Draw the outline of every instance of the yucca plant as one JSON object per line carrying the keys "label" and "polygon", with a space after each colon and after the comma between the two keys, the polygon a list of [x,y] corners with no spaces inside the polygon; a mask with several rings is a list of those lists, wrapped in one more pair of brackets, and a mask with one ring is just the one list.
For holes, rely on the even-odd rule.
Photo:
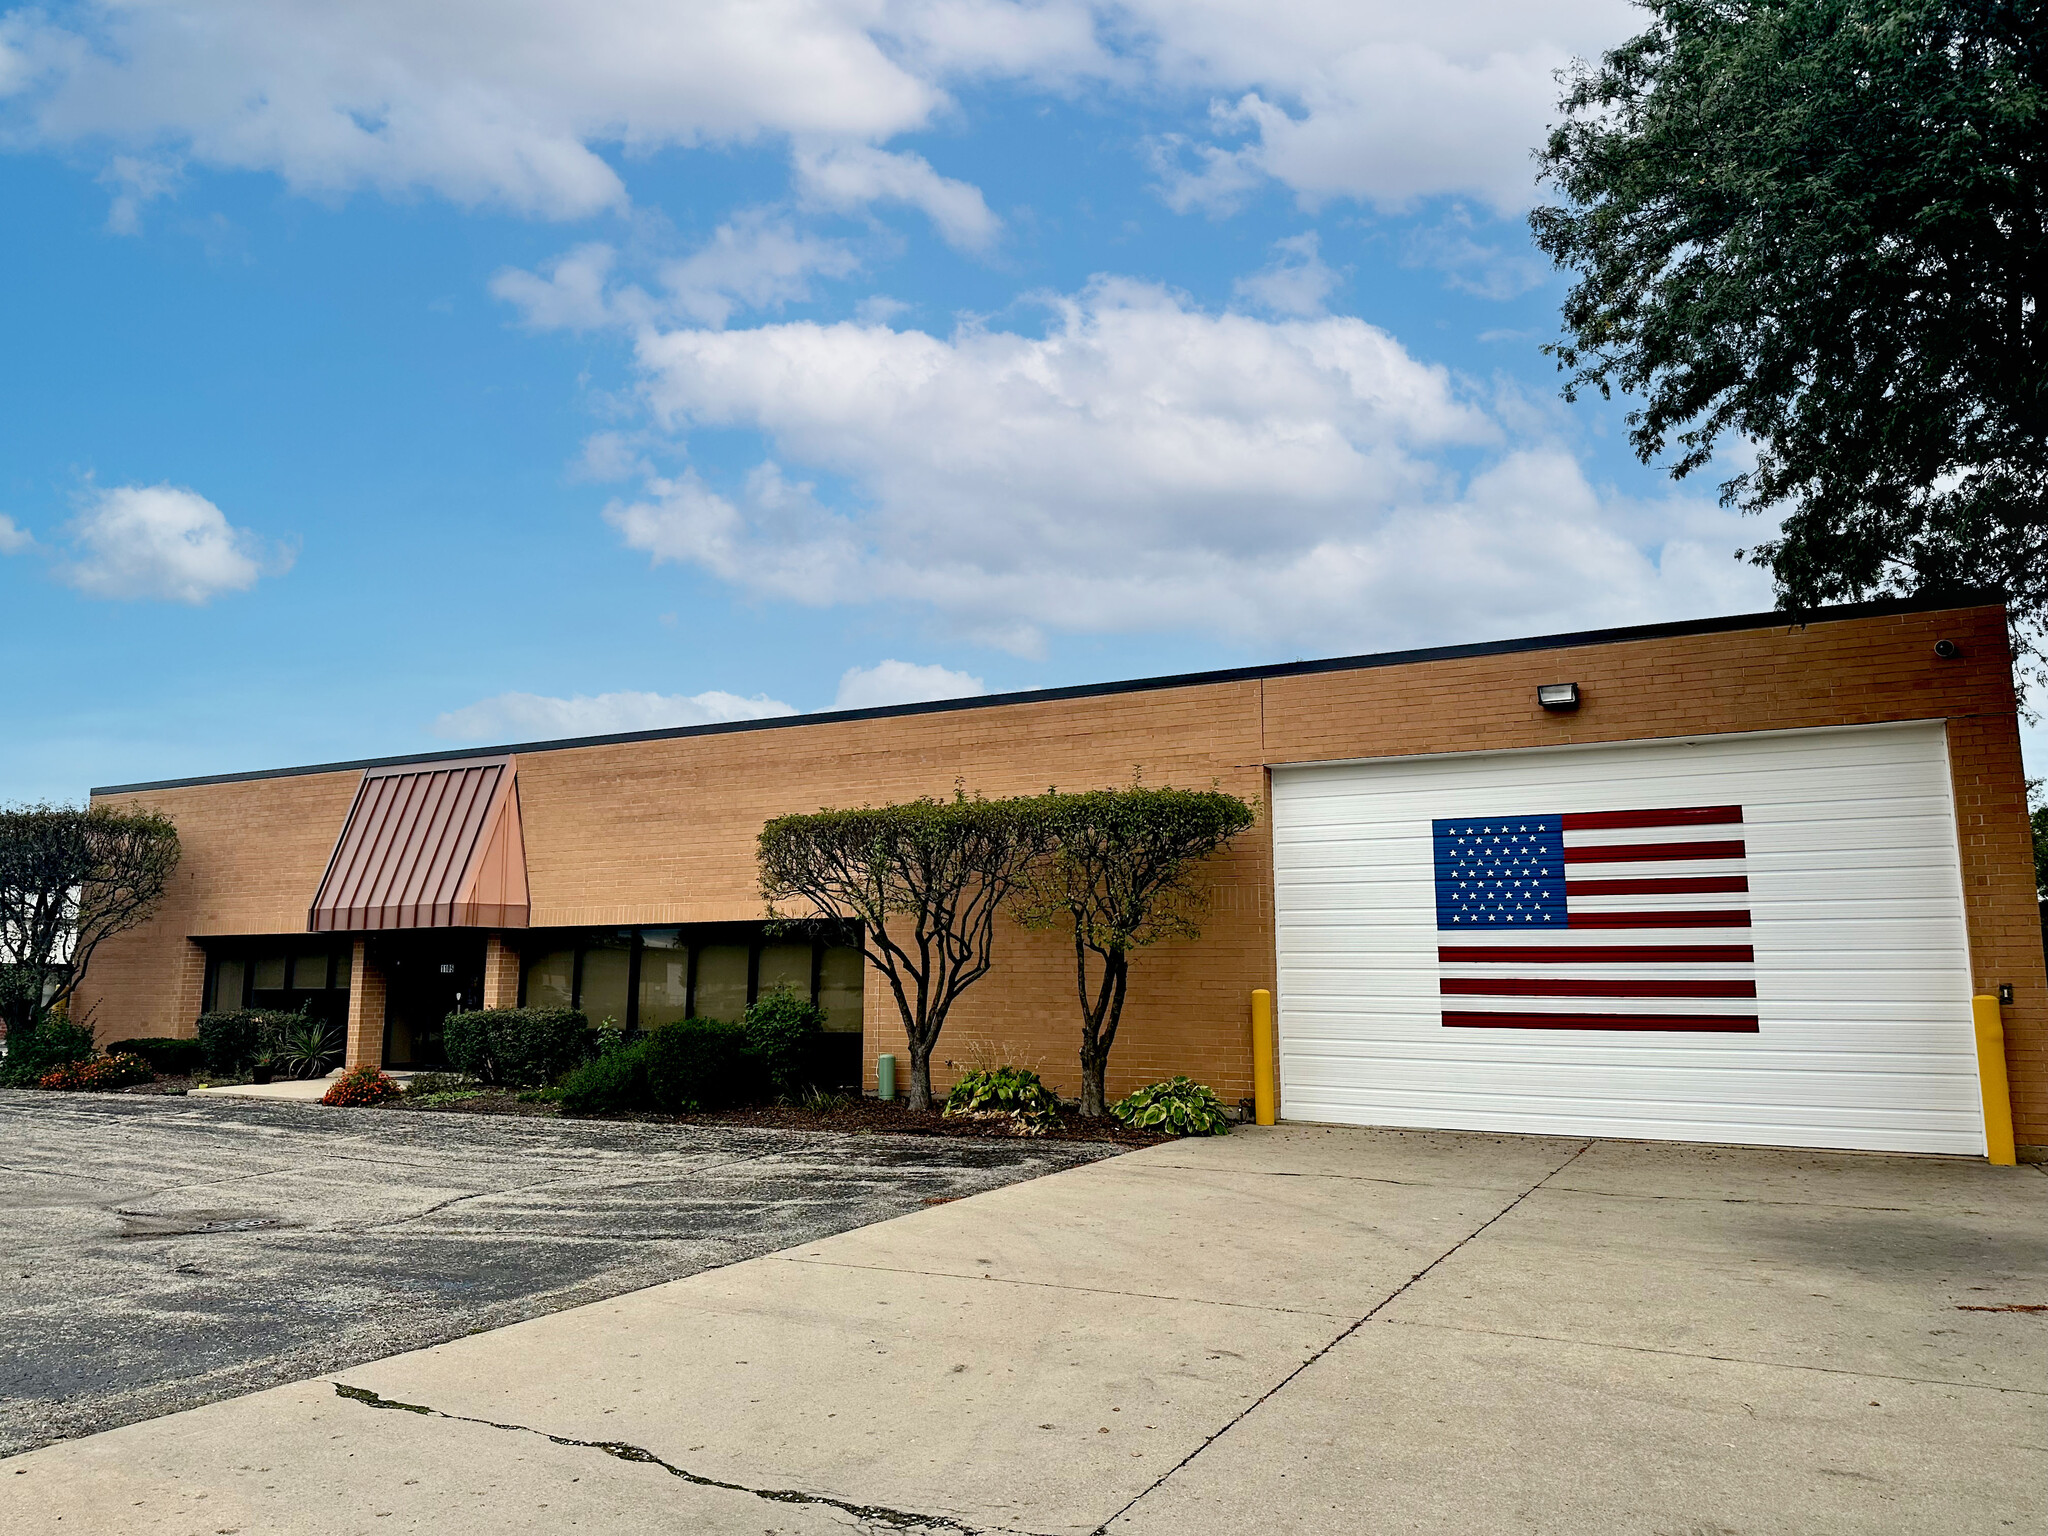
{"label": "yucca plant", "polygon": [[292,1079],[308,1079],[325,1075],[341,1054],[335,1032],[323,1022],[307,1017],[280,1032],[272,1057],[276,1068]]}

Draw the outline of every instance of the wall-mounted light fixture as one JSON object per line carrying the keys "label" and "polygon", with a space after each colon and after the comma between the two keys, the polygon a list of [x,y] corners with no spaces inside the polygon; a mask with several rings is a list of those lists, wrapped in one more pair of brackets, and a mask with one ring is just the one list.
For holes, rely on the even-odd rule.
{"label": "wall-mounted light fixture", "polygon": [[1952,640],[1942,639],[1935,642],[1934,651],[1938,658],[1945,660],[1952,660],[1958,658],[1961,654],[1960,649]]}
{"label": "wall-mounted light fixture", "polygon": [[1581,701],[1578,685],[1574,682],[1542,685],[1537,689],[1537,701],[1544,710],[1556,712],[1568,712],[1578,709]]}

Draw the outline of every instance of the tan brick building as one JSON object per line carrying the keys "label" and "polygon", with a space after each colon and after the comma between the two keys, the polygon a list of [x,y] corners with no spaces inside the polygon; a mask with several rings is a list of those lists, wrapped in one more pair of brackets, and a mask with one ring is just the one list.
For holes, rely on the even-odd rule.
{"label": "tan brick building", "polygon": [[[733,1013],[752,991],[781,979],[816,988],[873,1086],[876,1056],[904,1045],[887,991],[829,946],[794,948],[761,934],[752,842],[765,819],[784,812],[974,790],[992,796],[1128,782],[1226,788],[1261,805],[1261,821],[1214,865],[1216,904],[1202,939],[1143,953],[1111,1067],[1111,1094],[1180,1071],[1212,1083],[1227,1101],[1250,1094],[1249,993],[1277,989],[1284,1117],[1798,1142],[1981,1150],[1973,1059],[1964,1057],[1970,994],[2011,989],[2003,1020],[2018,1141],[2048,1144],[2048,1004],[2004,613],[1986,606],[1881,605],[1620,630],[920,705],[94,790],[95,802],[152,807],[176,819],[186,852],[171,895],[152,923],[103,947],[80,998],[103,1038],[189,1033],[205,1007],[301,1002],[348,1022],[351,1062],[428,1060],[440,1014],[460,1002],[565,999],[624,1021]],[[1574,881],[1569,927],[1610,943],[1620,922],[1644,969],[1508,963],[1505,982],[1444,939],[1447,837],[1494,814],[1563,818],[1566,860],[1650,859],[1651,877]],[[939,1085],[986,1058],[1032,1063],[1067,1093],[1079,1087],[1070,953],[1056,936],[1003,931],[995,969],[957,1008],[939,1050]],[[1454,1009],[1437,994],[1548,988],[1521,1012]],[[1634,984],[1675,1001],[1628,1023],[1626,1006],[1584,1001]],[[1681,1081],[1699,1102],[1661,1125],[1631,1112]],[[377,859],[414,862],[370,899],[340,889]],[[1740,820],[1730,836],[1658,831],[1659,818]],[[1739,943],[1674,943],[1740,917]],[[1543,708],[1538,686],[1575,683],[1576,708]],[[461,806],[404,810],[406,795],[458,795]],[[436,880],[438,907],[392,905],[408,878],[411,901]]]}

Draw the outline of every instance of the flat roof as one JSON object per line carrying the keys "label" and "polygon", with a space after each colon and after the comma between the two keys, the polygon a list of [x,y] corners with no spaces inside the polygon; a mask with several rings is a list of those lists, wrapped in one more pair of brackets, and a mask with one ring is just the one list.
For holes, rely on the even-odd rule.
{"label": "flat roof", "polygon": [[470,746],[440,751],[95,787],[88,792],[96,796],[561,750],[997,707],[1021,703],[1067,700],[1225,683],[1288,677],[1774,627],[1802,628],[1817,623],[2003,604],[2002,592],[1971,591],[1810,609],[1802,612],[1773,611],[1658,624],[1582,631],[1543,636],[1208,671],[851,710],[832,711],[484,747]]}

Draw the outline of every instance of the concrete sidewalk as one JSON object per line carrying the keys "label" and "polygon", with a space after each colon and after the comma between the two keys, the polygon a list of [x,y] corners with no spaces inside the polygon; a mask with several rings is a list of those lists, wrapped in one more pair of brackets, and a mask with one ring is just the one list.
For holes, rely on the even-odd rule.
{"label": "concrete sidewalk", "polygon": [[1263,1532],[1983,1533],[2040,1529],[2048,1499],[2048,1314],[2007,1309],[2048,1303],[2048,1176],[1960,1161],[1499,1137],[1285,1128],[1154,1149],[1037,1179],[568,1312],[0,1462],[0,1526],[11,1532],[745,1532],[1162,1533],[1246,1527]]}

